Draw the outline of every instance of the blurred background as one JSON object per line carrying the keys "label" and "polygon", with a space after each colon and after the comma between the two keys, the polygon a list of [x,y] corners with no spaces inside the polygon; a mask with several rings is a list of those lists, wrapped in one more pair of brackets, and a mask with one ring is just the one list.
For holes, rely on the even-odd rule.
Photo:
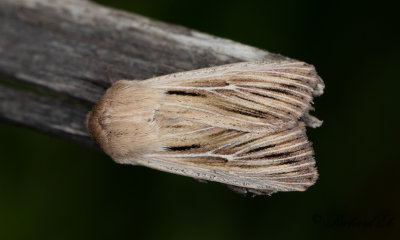
{"label": "blurred background", "polygon": [[260,48],[313,64],[326,84],[325,95],[315,99],[316,116],[325,121],[321,129],[308,129],[308,135],[314,146],[320,178],[307,192],[276,193],[269,197],[247,197],[237,194],[218,184],[212,183],[200,183],[193,179],[139,167],[118,165],[103,153],[68,141],[6,123],[0,121],[0,239],[259,239],[378,239],[400,239],[400,203],[399,172],[400,166],[398,121],[400,80],[398,74],[400,67],[400,29],[397,8],[384,1],[221,1],[147,0],[123,1],[97,0],[99,3],[167,22],[177,24]]}

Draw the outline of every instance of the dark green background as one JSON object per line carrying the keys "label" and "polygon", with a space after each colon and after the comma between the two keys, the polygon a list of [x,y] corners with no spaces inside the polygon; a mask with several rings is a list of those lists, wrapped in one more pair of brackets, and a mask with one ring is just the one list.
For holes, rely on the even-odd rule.
{"label": "dark green background", "polygon": [[326,93],[315,100],[316,116],[324,120],[323,126],[317,130],[309,129],[308,134],[314,145],[320,178],[307,192],[280,193],[267,197],[243,197],[215,183],[202,184],[192,179],[140,167],[118,165],[104,154],[74,143],[0,122],[0,239],[258,239],[357,239],[361,238],[400,239],[399,142],[398,119],[399,103],[399,10],[386,1],[369,2],[361,1],[217,1],[151,0],[123,1],[99,0],[98,2],[168,22],[175,23],[298,59],[314,64],[326,84]]}

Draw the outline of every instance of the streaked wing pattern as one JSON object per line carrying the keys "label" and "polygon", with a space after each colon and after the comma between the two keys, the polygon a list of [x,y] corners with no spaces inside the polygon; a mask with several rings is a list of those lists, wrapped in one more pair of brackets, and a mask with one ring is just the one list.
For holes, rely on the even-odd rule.
{"label": "streaked wing pattern", "polygon": [[163,120],[160,124],[162,142],[166,144],[165,151],[150,154],[149,158],[161,164],[173,165],[174,169],[182,167],[192,167],[203,171],[203,179],[216,178],[220,181],[229,183],[233,178],[241,186],[249,189],[253,188],[270,192],[281,191],[304,190],[315,182],[317,175],[311,144],[307,139],[304,123],[298,120],[309,111],[314,90],[322,83],[312,66],[299,62],[284,62],[279,64],[251,63],[243,63],[239,69],[230,65],[196,73],[187,76],[183,73],[175,74],[160,81],[155,78],[146,82],[147,86],[164,90],[166,97],[156,117]]}
{"label": "streaked wing pattern", "polygon": [[306,136],[306,125],[316,127],[321,122],[309,114],[313,97],[322,94],[323,83],[316,73],[313,66],[297,61],[284,61],[280,62],[249,62],[226,65],[167,75],[142,81],[118,81],[108,90],[88,115],[87,121],[89,130],[93,138],[116,162],[141,165],[177,174],[226,184],[237,191],[259,194],[269,194],[279,191],[303,191],[317,180],[317,175],[312,147]]}

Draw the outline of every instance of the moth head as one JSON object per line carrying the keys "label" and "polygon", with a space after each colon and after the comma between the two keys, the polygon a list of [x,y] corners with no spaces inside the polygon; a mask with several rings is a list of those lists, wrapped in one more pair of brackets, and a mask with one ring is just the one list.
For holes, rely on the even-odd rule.
{"label": "moth head", "polygon": [[153,120],[159,103],[159,95],[155,92],[142,87],[139,82],[122,80],[113,84],[99,101],[94,106],[87,116],[86,122],[89,131],[94,141],[109,155],[116,161],[120,163],[127,163],[128,155],[131,160],[133,155],[135,158],[139,158],[147,153],[161,148],[158,138],[158,127]]}

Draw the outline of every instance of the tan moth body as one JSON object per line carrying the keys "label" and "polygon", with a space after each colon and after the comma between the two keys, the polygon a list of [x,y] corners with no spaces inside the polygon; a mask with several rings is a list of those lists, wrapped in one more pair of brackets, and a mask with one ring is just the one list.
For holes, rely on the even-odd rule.
{"label": "tan moth body", "polygon": [[237,190],[259,194],[270,194],[277,191],[303,191],[317,180],[317,174],[311,144],[307,139],[305,125],[318,126],[321,122],[308,114],[313,96],[322,95],[323,83],[311,65],[296,61],[283,61],[278,63],[258,62],[239,63],[167,75],[142,81],[119,81],[113,84],[88,115],[88,127],[93,138],[107,154],[119,163],[138,164],[165,171],[200,179],[214,181],[230,185]]}

